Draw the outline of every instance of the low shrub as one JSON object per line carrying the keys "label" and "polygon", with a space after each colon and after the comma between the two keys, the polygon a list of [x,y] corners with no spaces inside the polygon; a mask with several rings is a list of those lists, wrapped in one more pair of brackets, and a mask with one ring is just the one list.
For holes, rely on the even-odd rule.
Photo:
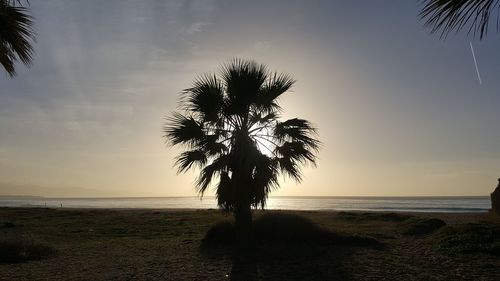
{"label": "low shrub", "polygon": [[441,228],[447,224],[443,221],[435,218],[419,218],[415,217],[407,220],[403,222],[403,229],[402,233],[406,235],[421,235],[430,234]]}
{"label": "low shrub", "polygon": [[500,225],[485,223],[469,223],[464,225],[451,227],[446,228],[443,232],[441,232],[437,239],[437,247],[447,252],[452,252],[469,253],[473,254],[478,253],[485,253],[497,256],[500,256]]}
{"label": "low shrub", "polygon": [[29,237],[21,236],[22,237],[10,238],[11,239],[4,238],[0,238],[0,263],[12,263],[23,262],[31,260],[39,260],[47,257],[55,253],[55,249],[49,245],[39,242],[35,241],[34,239]]}
{"label": "low shrub", "polygon": [[[268,213],[262,215],[255,220],[253,224],[254,235],[256,242],[261,243],[288,244],[300,245],[307,244],[335,244],[358,245],[380,245],[381,243],[373,237],[368,237],[356,235],[341,234],[330,231],[319,226],[307,218],[292,214],[280,213]],[[227,221],[217,224],[208,230],[202,242],[202,245],[218,245],[231,244],[235,241],[234,234],[235,236],[234,226],[231,222]]]}

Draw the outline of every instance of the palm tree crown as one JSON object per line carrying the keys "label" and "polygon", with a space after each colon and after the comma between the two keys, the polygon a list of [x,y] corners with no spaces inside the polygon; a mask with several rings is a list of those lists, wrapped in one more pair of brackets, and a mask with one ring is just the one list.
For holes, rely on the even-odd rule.
{"label": "palm tree crown", "polygon": [[[19,60],[24,64],[29,66],[33,58],[33,49],[32,44],[35,40],[32,17],[28,13],[28,9],[21,6],[21,1],[11,0],[0,0],[0,63],[11,77],[16,75],[14,63]],[[15,6],[16,2],[19,6]]]}
{"label": "palm tree crown", "polygon": [[308,121],[296,118],[283,121],[279,121],[280,113],[279,98],[291,88],[295,82],[289,75],[270,72],[266,66],[250,61],[236,59],[222,67],[219,74],[206,74],[198,77],[194,82],[192,87],[184,90],[181,96],[181,110],[169,118],[164,128],[165,136],[172,145],[181,145],[187,149],[175,159],[180,173],[194,167],[199,167],[201,171],[196,183],[197,191],[202,195],[213,182],[218,180],[216,187],[216,194],[219,206],[227,211],[247,206],[264,207],[269,192],[279,186],[278,179],[281,173],[301,182],[301,164],[316,164],[316,156],[320,143],[316,138],[316,130]]}
{"label": "palm tree crown", "polygon": [[420,0],[425,4],[420,13],[421,18],[426,20],[426,25],[431,27],[433,32],[437,32],[441,29],[441,37],[445,37],[452,31],[458,31],[464,28],[468,28],[468,33],[479,34],[480,39],[486,36],[491,18],[496,14],[496,27],[498,28],[500,17],[500,0]]}

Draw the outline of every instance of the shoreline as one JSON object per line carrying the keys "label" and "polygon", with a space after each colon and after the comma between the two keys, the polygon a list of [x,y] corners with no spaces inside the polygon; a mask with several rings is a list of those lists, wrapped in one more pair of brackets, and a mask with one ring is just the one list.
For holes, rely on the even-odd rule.
{"label": "shoreline", "polygon": [[[487,213],[491,207],[491,203],[489,197],[415,197],[407,198],[395,197],[391,198],[385,197],[310,197],[274,197],[268,199],[265,208],[271,210],[292,210],[315,211],[351,211],[374,212],[407,212],[430,213]],[[216,199],[205,197],[202,201],[197,197],[187,197],[185,198],[130,198],[118,199],[106,198],[86,199],[82,198],[36,199],[14,200],[0,199],[0,206],[9,207],[21,207],[34,208],[38,207],[61,208],[76,208],[129,209],[218,209]]]}
{"label": "shoreline", "polygon": [[[266,208],[262,209],[251,209],[255,212],[269,211],[286,212],[303,212],[334,213],[346,212],[361,213],[392,213],[415,214],[484,214],[491,213],[491,209],[481,209],[477,211],[437,211],[433,210],[425,211],[403,210],[396,209],[392,210],[358,209],[344,209],[340,210],[338,209],[272,209]],[[166,207],[162,208],[134,207],[70,207],[46,206],[39,205],[35,206],[0,206],[0,209],[42,209],[65,210],[98,210],[135,211],[133,210],[142,211],[196,211],[218,211],[225,212],[221,209],[217,208],[173,208]]]}
{"label": "shoreline", "polygon": [[[416,214],[486,214],[491,212],[491,209],[476,209],[479,211],[437,211],[433,210],[425,211],[403,210],[399,209],[390,210],[362,209],[341,209],[343,210],[335,209],[272,209],[266,208],[264,209],[251,209],[255,212],[267,211],[290,212],[317,212],[336,213],[343,212],[366,213],[393,213]],[[106,210],[129,211],[135,210],[140,211],[220,211],[225,212],[218,208],[188,208],[190,207],[182,208],[172,208],[166,207],[162,208],[134,207],[66,207],[35,205],[33,206],[0,206],[0,209],[42,209],[65,210]]]}
{"label": "shoreline", "polygon": [[[304,210],[282,209],[257,209],[253,211],[256,216],[265,213],[283,213],[308,214],[326,216],[335,216],[339,214],[392,214],[412,216],[426,218],[438,218],[450,224],[461,224],[469,222],[477,221],[484,218],[500,221],[500,216],[493,213],[489,210],[482,212],[432,212],[396,211],[378,210],[374,211],[356,210]],[[46,207],[42,206],[26,207],[18,207],[0,206],[0,210],[22,210],[20,211],[43,210],[85,212],[99,212],[103,213],[120,212],[133,214],[134,213],[181,213],[190,214],[211,213],[222,214],[231,218],[233,213],[215,208],[109,208],[75,207]]]}

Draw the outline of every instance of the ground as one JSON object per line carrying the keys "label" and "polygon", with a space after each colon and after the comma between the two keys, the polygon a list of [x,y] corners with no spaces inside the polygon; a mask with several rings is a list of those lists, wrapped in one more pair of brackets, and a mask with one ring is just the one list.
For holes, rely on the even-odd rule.
{"label": "ground", "polygon": [[[24,208],[0,208],[0,280],[228,280],[242,272],[251,273],[239,279],[271,280],[500,280],[500,219],[492,214],[421,214],[297,211],[257,211],[255,229],[259,236],[255,249],[249,253],[237,253],[233,244],[224,242],[227,232],[217,230],[217,226],[228,226],[230,231],[232,216],[217,210],[103,210]],[[16,260],[7,255],[6,246],[22,248]],[[209,231],[216,237],[223,237],[217,244],[205,237]]]}

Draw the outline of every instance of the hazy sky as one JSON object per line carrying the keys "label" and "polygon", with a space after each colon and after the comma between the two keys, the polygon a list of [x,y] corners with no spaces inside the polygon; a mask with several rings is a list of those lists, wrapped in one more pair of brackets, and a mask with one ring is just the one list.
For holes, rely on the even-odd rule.
{"label": "hazy sky", "polygon": [[[420,7],[417,1],[228,1],[122,1],[44,0],[31,2],[38,38],[34,64],[29,70],[19,66],[19,75],[13,80],[0,70],[0,194],[28,194],[58,196],[179,196],[194,195],[193,183],[196,173],[177,175],[172,166],[177,150],[166,147],[162,135],[163,118],[175,110],[179,92],[190,85],[197,74],[217,70],[219,65],[235,57],[251,59],[268,64],[270,68],[292,74],[298,81],[293,91],[282,98],[287,117],[307,118],[317,126],[324,144],[317,169],[305,169],[305,180],[300,186],[287,179],[277,195],[487,195],[493,190],[500,175],[500,35],[493,32],[481,42],[462,33],[444,41],[429,33],[417,16]],[[483,83],[479,85],[469,44],[470,39],[474,46]]]}

